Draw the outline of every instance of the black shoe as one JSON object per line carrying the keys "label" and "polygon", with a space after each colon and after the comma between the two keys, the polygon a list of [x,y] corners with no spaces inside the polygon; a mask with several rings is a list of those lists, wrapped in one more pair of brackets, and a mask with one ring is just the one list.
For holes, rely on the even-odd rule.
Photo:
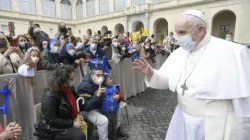
{"label": "black shoe", "polygon": [[121,128],[119,126],[117,132],[117,137],[119,138],[128,139],[129,137],[129,135],[123,132]]}

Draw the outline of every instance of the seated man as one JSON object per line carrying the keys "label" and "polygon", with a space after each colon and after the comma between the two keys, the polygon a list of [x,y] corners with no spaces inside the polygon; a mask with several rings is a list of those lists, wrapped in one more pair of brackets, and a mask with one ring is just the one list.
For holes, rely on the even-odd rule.
{"label": "seated man", "polygon": [[[107,117],[101,114],[98,109],[100,108],[101,104],[102,95],[105,93],[105,88],[102,87],[102,86],[104,79],[104,73],[101,68],[97,67],[96,67],[91,70],[91,72],[86,75],[85,76],[79,86],[78,85],[77,91],[79,94],[79,96],[84,97],[85,101],[83,109],[87,112],[82,112],[82,115],[88,120],[94,124],[97,128],[99,139],[100,140],[108,140],[108,122],[109,124]],[[117,134],[120,136],[127,136],[127,135],[121,132],[118,131],[122,129],[117,128],[119,129],[118,130]]]}

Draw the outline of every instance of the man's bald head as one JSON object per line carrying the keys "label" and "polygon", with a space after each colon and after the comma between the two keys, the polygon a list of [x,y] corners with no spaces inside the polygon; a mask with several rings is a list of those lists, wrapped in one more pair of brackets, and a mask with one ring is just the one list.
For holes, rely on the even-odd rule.
{"label": "man's bald head", "polygon": [[[178,37],[181,36],[189,34],[192,36],[193,41],[199,44],[202,39],[203,39],[206,34],[207,30],[206,22],[204,21],[204,17],[202,17],[203,13],[199,13],[199,11],[195,11],[193,15],[192,11],[190,14],[188,11],[183,13],[177,18],[175,25],[175,31],[177,35],[177,39],[178,41]],[[196,14],[197,13],[199,14]]]}

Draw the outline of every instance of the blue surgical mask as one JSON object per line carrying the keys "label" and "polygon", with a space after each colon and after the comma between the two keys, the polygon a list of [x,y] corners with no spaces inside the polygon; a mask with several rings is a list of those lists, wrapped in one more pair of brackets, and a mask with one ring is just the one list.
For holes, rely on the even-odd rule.
{"label": "blue surgical mask", "polygon": [[187,51],[192,51],[197,45],[197,43],[193,41],[192,36],[197,30],[199,27],[191,34],[187,34],[182,36],[178,36],[177,39],[178,43],[180,46],[182,48]]}
{"label": "blue surgical mask", "polygon": [[74,80],[70,82],[70,86],[72,86],[72,88],[75,84],[76,80],[74,78]]}

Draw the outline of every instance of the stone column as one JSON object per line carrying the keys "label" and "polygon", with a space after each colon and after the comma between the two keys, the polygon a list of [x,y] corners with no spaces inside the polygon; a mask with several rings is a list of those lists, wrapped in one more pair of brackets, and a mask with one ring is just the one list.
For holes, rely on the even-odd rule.
{"label": "stone column", "polygon": [[43,15],[42,4],[42,0],[36,0],[36,14],[39,15]]}
{"label": "stone column", "polygon": [[61,18],[61,1],[59,0],[57,0],[55,1],[56,5],[56,16],[57,18]]}
{"label": "stone column", "polygon": [[[71,6],[72,10],[71,9],[72,13],[72,19],[76,19],[76,0],[73,0],[73,2],[71,2]],[[80,12],[80,11],[79,10],[79,12]]]}
{"label": "stone column", "polygon": [[13,12],[20,12],[19,3],[19,1],[15,0],[11,0],[11,7]]}
{"label": "stone column", "polygon": [[95,15],[99,15],[100,11],[100,0],[95,0]]}
{"label": "stone column", "polygon": [[128,16],[125,16],[124,19],[125,19],[124,26],[124,32],[128,32],[129,31],[128,28]]}
{"label": "stone column", "polygon": [[108,0],[109,4],[108,2],[109,6],[109,12],[111,12],[115,11],[115,0]]}
{"label": "stone column", "polygon": [[87,1],[85,0],[83,0],[83,17],[87,17]]}

